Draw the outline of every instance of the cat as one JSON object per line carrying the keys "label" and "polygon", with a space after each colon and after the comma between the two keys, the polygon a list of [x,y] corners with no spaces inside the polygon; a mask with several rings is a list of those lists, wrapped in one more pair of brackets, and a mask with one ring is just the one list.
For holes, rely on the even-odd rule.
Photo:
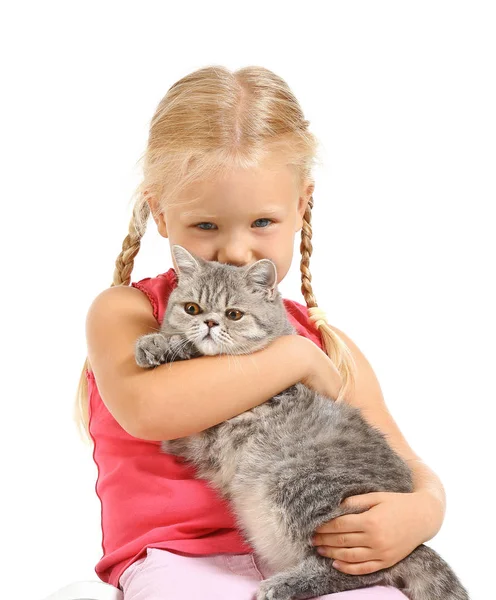
{"label": "cat", "polygon": [[[338,506],[346,497],[378,491],[404,493],[413,492],[412,473],[405,461],[393,451],[380,431],[366,422],[357,408],[345,403],[338,403],[299,382],[252,409],[197,434],[161,442],[161,451],[183,458],[196,467],[196,476],[205,480],[231,505],[241,532],[269,568],[270,576],[260,583],[256,600],[302,600],[328,594],[376,585],[392,586],[400,589],[410,600],[469,600],[468,594],[451,568],[434,550],[423,544],[393,566],[366,575],[352,575],[340,572],[331,566],[332,560],[318,554],[311,541],[317,527],[340,515],[364,512],[364,508]],[[151,368],[164,363],[207,355],[252,353],[263,348],[281,335],[298,334],[287,318],[285,307],[277,287],[276,265],[267,258],[242,267],[204,260],[175,244],[171,250],[176,264],[177,287],[171,292],[159,332],[141,336],[135,343],[135,360],[140,367]]]}

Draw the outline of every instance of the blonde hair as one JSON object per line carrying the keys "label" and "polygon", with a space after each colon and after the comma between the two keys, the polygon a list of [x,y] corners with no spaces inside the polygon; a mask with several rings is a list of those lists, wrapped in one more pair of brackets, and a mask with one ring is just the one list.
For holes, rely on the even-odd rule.
{"label": "blonde hair", "polygon": [[[134,263],[150,214],[150,206],[145,195],[149,194],[159,200],[157,211],[178,197],[184,188],[202,178],[221,175],[235,168],[256,168],[269,161],[287,165],[292,171],[300,188],[306,183],[312,183],[312,168],[317,160],[318,140],[308,129],[309,122],[305,118],[297,100],[284,80],[269,70],[259,66],[249,66],[233,72],[222,66],[208,66],[191,73],[175,83],[160,102],[151,121],[147,147],[141,158],[143,169],[143,180],[133,193],[134,205],[128,232],[122,243],[122,250],[116,260],[112,284],[129,286]],[[309,316],[321,334],[324,349],[341,374],[342,385],[336,401],[341,401],[354,383],[356,368],[350,351],[342,339],[329,327],[313,293],[309,263],[312,252],[312,221],[313,195],[309,200],[303,219],[300,248],[301,290],[307,306]],[[88,386],[85,371],[91,367],[86,357],[77,390],[74,417],[79,429],[90,444],[88,401]]]}

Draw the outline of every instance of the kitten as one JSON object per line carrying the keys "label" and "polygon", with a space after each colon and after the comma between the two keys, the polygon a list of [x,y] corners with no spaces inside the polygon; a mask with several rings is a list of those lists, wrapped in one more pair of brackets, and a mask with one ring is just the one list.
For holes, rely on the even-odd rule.
{"label": "kitten", "polygon": [[[340,515],[364,512],[364,508],[338,507],[346,497],[380,491],[406,493],[413,492],[412,474],[406,463],[389,446],[384,435],[365,421],[358,409],[345,403],[337,403],[298,382],[259,406],[194,435],[162,442],[161,448],[164,452],[184,458],[197,467],[196,476],[205,480],[231,503],[240,529],[255,551],[269,567],[272,575],[260,584],[256,600],[302,600],[332,593],[377,585],[397,587],[411,600],[468,600],[468,594],[451,568],[435,551],[423,544],[402,560],[391,567],[367,575],[349,575],[332,568],[330,559],[318,554],[311,541],[317,527]],[[135,347],[137,364],[145,368],[204,355],[252,353],[263,348],[280,335],[298,334],[287,318],[285,307],[277,287],[276,267],[272,261],[263,259],[250,266],[240,267],[204,260],[175,244],[172,249],[179,284],[171,293],[159,332],[139,337]]]}

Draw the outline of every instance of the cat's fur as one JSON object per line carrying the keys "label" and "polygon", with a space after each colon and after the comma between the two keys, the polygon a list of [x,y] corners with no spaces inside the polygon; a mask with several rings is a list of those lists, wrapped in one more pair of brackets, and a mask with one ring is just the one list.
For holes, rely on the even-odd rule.
{"label": "cat's fur", "polygon": [[[184,458],[197,467],[197,477],[205,479],[231,503],[241,531],[257,553],[271,569],[273,575],[260,584],[256,600],[301,600],[332,593],[377,585],[398,587],[410,600],[468,600],[468,594],[451,568],[434,550],[423,544],[394,566],[367,575],[349,575],[332,568],[330,558],[319,556],[311,541],[317,527],[340,515],[363,512],[363,508],[338,507],[345,497],[379,491],[406,493],[413,491],[411,471],[402,458],[391,449],[382,433],[364,420],[359,410],[346,403],[337,403],[298,382],[260,405],[198,434],[162,442],[162,451]],[[204,260],[175,245],[172,249],[179,283],[170,296],[160,331],[140,337],[136,343],[136,361],[141,367],[149,368],[168,362],[215,354],[248,354],[261,349],[281,335],[297,334],[287,317],[282,298],[277,288],[277,274],[273,261],[263,259],[250,266],[240,267]],[[208,329],[207,320],[213,320],[210,338],[205,339]],[[194,315],[197,309],[187,303],[196,303],[202,311]],[[282,363],[281,368],[292,368]]]}

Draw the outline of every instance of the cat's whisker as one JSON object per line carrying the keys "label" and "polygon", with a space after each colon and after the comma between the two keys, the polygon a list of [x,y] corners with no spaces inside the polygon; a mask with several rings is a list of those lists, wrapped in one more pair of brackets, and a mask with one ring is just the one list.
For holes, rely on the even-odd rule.
{"label": "cat's whisker", "polygon": [[[238,357],[241,355],[248,355],[252,354],[252,351],[248,344],[238,344],[238,348],[239,348],[244,351],[241,354],[240,352],[232,353],[233,358],[239,360]],[[242,372],[244,371],[241,368]]]}
{"label": "cat's whisker", "polygon": [[172,362],[174,361],[176,357],[180,354],[181,350],[188,344],[188,339],[186,338],[181,338],[178,342],[174,343],[173,347],[172,356]]}
{"label": "cat's whisker", "polygon": [[226,353],[228,357],[228,367],[230,371],[231,365],[231,358],[232,356],[234,360],[233,361],[235,365],[236,361],[236,354],[232,352],[227,352],[229,353]]}

